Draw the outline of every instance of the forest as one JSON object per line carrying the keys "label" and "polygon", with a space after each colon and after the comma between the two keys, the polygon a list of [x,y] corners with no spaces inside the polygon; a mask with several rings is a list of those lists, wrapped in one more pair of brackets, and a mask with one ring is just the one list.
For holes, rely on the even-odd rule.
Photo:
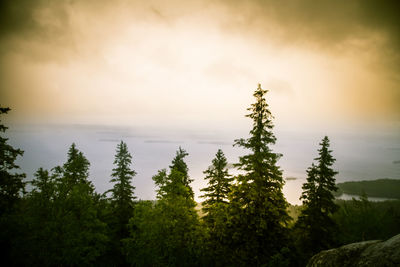
{"label": "forest", "polygon": [[371,197],[376,197],[387,198],[400,199],[400,180],[390,179],[377,179],[379,180],[363,181],[351,181],[337,184],[338,188],[336,192],[337,195],[340,195],[344,193],[354,195],[361,195],[364,193]]}
{"label": "forest", "polygon": [[[141,188],[135,188],[132,184],[136,174],[132,156],[125,142],[121,141],[117,146],[114,158],[114,166],[110,180],[111,189],[103,194],[98,193],[89,178],[90,163],[76,145],[72,144],[69,148],[66,162],[49,170],[38,168],[34,178],[28,180],[16,164],[16,159],[23,156],[23,151],[8,144],[8,138],[0,136],[0,241],[3,266],[252,266],[305,266],[310,257],[322,250],[354,242],[373,239],[386,239],[400,232],[400,201],[370,202],[366,194],[359,199],[349,201],[335,200],[334,192],[338,189],[335,178],[338,173],[334,168],[335,159],[330,148],[330,140],[326,135],[315,150],[316,158],[306,171],[308,180],[302,185],[301,206],[290,206],[282,192],[284,181],[278,161],[282,155],[271,150],[276,141],[273,131],[273,117],[266,100],[266,91],[259,85],[253,94],[254,102],[248,109],[247,117],[253,122],[248,137],[235,140],[235,146],[245,148],[247,153],[239,158],[235,166],[240,174],[232,176],[227,167],[228,163],[223,151],[219,148],[209,168],[204,171],[204,177],[209,185],[201,190],[203,203],[195,203],[188,166],[185,161],[188,152],[180,146],[171,158],[171,163],[152,177],[157,189],[157,200],[137,200],[135,192]],[[3,117],[11,110],[2,106],[0,112]],[[8,128],[1,124],[0,130],[3,134]]]}

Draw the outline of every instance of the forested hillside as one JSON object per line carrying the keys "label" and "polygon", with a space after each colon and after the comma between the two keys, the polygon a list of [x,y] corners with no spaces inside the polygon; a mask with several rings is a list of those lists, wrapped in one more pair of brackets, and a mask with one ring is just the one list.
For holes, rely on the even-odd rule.
{"label": "forested hillside", "polygon": [[[235,140],[235,145],[244,148],[248,153],[239,158],[235,166],[240,171],[238,175],[232,175],[222,149],[218,150],[204,174],[207,186],[201,190],[203,202],[199,205],[195,202],[190,173],[185,160],[189,153],[180,146],[171,158],[171,164],[158,171],[152,178],[157,188],[157,200],[137,200],[135,193],[142,188],[135,188],[132,184],[136,174],[135,159],[126,143],[121,141],[116,147],[109,191],[100,195],[89,179],[90,162],[74,143],[68,148],[66,162],[49,170],[38,167],[35,177],[27,179],[15,163],[17,158],[22,157],[24,152],[9,145],[7,138],[0,137],[0,238],[2,262],[4,266],[237,266],[304,266],[310,257],[321,250],[352,242],[370,239],[385,239],[400,232],[400,201],[372,203],[364,196],[361,200],[345,201],[335,201],[333,193],[336,189],[335,178],[338,172],[334,167],[335,160],[328,136],[323,137],[316,152],[317,157],[307,170],[307,181],[303,185],[302,206],[290,206],[282,193],[284,182],[278,160],[282,155],[273,151],[272,146],[277,141],[273,131],[273,118],[265,97],[267,92],[259,85],[254,94],[254,103],[249,107],[247,116],[253,123],[248,137]],[[365,192],[376,192],[371,188],[378,182],[367,185]],[[9,112],[9,108],[0,108],[1,116]],[[8,128],[0,124],[0,131],[4,133]]]}
{"label": "forested hillside", "polygon": [[339,189],[337,193],[339,195],[343,193],[355,195],[361,195],[364,193],[370,197],[393,198],[400,199],[400,180],[390,179],[377,179],[379,180],[359,181],[351,181],[342,183],[338,183],[337,186]]}

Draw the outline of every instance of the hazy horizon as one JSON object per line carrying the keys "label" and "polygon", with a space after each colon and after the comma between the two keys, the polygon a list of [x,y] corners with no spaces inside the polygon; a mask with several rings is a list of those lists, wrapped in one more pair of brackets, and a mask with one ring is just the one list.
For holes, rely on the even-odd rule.
{"label": "hazy horizon", "polygon": [[[213,131],[202,131],[191,129],[174,129],[119,126],[102,125],[29,125],[14,124],[9,127],[8,135],[10,144],[25,150],[25,154],[18,162],[27,175],[27,180],[31,180],[35,171],[40,167],[49,169],[62,164],[66,161],[68,148],[74,141],[91,163],[90,170],[90,178],[93,182],[98,192],[102,193],[111,188],[110,177],[115,153],[116,145],[122,140],[127,143],[129,150],[133,156],[133,163],[132,167],[137,173],[133,180],[134,187],[136,185],[135,195],[142,199],[155,199],[155,187],[151,177],[163,168],[168,168],[179,146],[187,150],[189,154],[187,158],[190,177],[194,179],[193,186],[196,201],[202,201],[199,190],[207,185],[202,172],[211,164],[217,150],[221,148],[226,155],[229,163],[236,163],[239,156],[246,152],[242,149],[232,146],[234,139],[248,136],[247,130],[239,129],[228,131],[217,128]],[[336,178],[338,182],[354,180],[369,180],[381,178],[400,179],[400,172],[396,157],[400,150],[395,133],[385,136],[374,134],[359,136],[348,133],[335,133],[329,136],[334,157],[338,160],[333,167],[340,172]],[[277,143],[273,148],[275,152],[284,154],[277,164],[282,168],[284,178],[291,177],[298,179],[286,181],[283,192],[288,201],[293,204],[301,204],[299,199],[302,184],[306,177],[306,170],[317,155],[318,145],[323,136],[319,133],[301,133],[276,129],[275,133],[277,137]],[[231,168],[230,172],[234,174],[235,170]]]}

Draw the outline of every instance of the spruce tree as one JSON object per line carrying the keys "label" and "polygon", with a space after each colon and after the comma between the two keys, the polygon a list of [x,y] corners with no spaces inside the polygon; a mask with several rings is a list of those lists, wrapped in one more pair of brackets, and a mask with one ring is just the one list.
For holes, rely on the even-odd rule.
{"label": "spruce tree", "polygon": [[319,156],[313,160],[318,162],[307,169],[307,182],[302,185],[303,192],[300,198],[303,202],[303,209],[295,226],[299,236],[300,246],[303,254],[307,257],[312,256],[312,254],[324,249],[329,248],[333,243],[333,238],[335,230],[335,224],[331,216],[338,208],[334,201],[335,198],[332,193],[337,190],[334,176],[339,173],[333,169],[332,166],[335,160],[331,154],[332,152],[329,148],[329,140],[326,135],[320,144],[321,148],[318,150]]}
{"label": "spruce tree", "polygon": [[[12,263],[11,252],[16,233],[20,230],[18,228],[19,220],[16,215],[16,211],[19,203],[25,190],[25,183],[23,180],[26,176],[25,174],[16,172],[19,168],[15,161],[16,161],[18,157],[23,155],[23,150],[15,148],[8,143],[8,138],[0,136],[0,228],[2,229],[0,232],[0,255],[3,265],[16,265]],[[10,108],[6,108],[0,107],[0,115],[7,114]],[[0,123],[0,133],[4,133],[9,128]]]}
{"label": "spruce tree", "polygon": [[242,147],[250,151],[250,153],[239,158],[239,163],[236,165],[242,173],[236,177],[236,183],[230,195],[230,203],[228,227],[228,236],[232,237],[227,245],[233,249],[233,261],[248,265],[252,264],[259,265],[266,264],[279,255],[286,244],[286,227],[290,218],[287,212],[288,204],[282,192],[284,182],[281,169],[277,166],[277,162],[281,155],[273,152],[270,145],[275,144],[276,139],[272,131],[273,127],[272,116],[265,98],[267,91],[262,89],[260,83],[253,94],[256,100],[248,109],[250,113],[245,116],[253,120],[253,125],[249,138],[235,140],[235,145]]}
{"label": "spruce tree", "polygon": [[31,183],[33,187],[25,200],[25,209],[24,213],[29,220],[26,222],[24,239],[19,242],[23,245],[21,249],[15,251],[17,261],[16,265],[53,266],[97,265],[97,261],[104,252],[108,244],[107,230],[106,225],[99,216],[98,195],[94,192],[94,188],[88,178],[90,164],[82,152],[81,153],[73,143],[68,152],[68,158],[64,165],[53,168],[51,173],[41,168],[35,173],[35,178]]}
{"label": "spruce tree", "polygon": [[[17,149],[8,144],[8,138],[0,136],[0,216],[6,212],[12,211],[14,204],[21,198],[21,194],[23,193],[25,188],[25,184],[22,180],[27,176],[23,173],[17,173],[14,171],[20,168],[15,162],[18,156],[23,156],[24,152],[20,149]],[[0,114],[7,114],[10,108],[6,108],[0,107]],[[4,133],[8,128],[0,123],[0,132]]]}
{"label": "spruce tree", "polygon": [[169,166],[171,170],[175,169],[175,170],[180,172],[183,176],[183,182],[184,186],[186,186],[190,193],[192,198],[194,197],[194,193],[190,185],[190,183],[194,181],[189,177],[188,172],[188,168],[186,163],[184,160],[184,158],[189,155],[188,154],[185,150],[180,147],[179,148],[175,157],[172,161],[172,165]]}
{"label": "spruce tree", "polygon": [[203,172],[206,176],[205,179],[208,180],[208,187],[201,189],[201,191],[206,193],[201,197],[206,199],[202,204],[203,208],[202,208],[205,213],[204,219],[211,224],[213,224],[215,220],[215,216],[218,211],[224,208],[228,203],[228,195],[231,189],[231,183],[233,180],[232,176],[229,173],[227,168],[227,160],[222,150],[220,148],[216,154],[214,159],[212,161],[212,165],[208,169]]}
{"label": "spruce tree", "polygon": [[197,266],[197,260],[198,244],[201,240],[199,233],[200,227],[198,215],[195,209],[196,203],[193,198],[193,192],[188,182],[187,166],[183,159],[187,154],[185,150],[179,148],[170,168],[169,172],[165,169],[159,171],[153,178],[157,188],[157,200],[154,205],[146,202],[139,202],[137,208],[135,208],[133,217],[130,221],[131,237],[125,241],[127,258],[129,263],[136,266]]}
{"label": "spruce tree", "polygon": [[91,185],[90,181],[88,180],[90,163],[89,162],[82,152],[77,149],[75,143],[72,143],[68,151],[68,155],[67,162],[63,166],[62,170],[58,170],[62,173],[65,185],[70,188],[71,187],[78,184],[87,184]]}
{"label": "spruce tree", "polygon": [[[132,214],[134,202],[132,201],[136,198],[134,195],[134,190],[135,188],[132,184],[132,180],[136,173],[131,167],[132,161],[132,157],[128,150],[127,144],[122,141],[117,145],[116,153],[114,161],[115,168],[113,169],[112,176],[113,177],[110,182],[114,183],[113,189],[109,190],[112,194],[111,201],[113,208],[115,214],[118,219],[118,227],[124,233],[120,233],[123,235],[127,231],[123,231],[130,218]],[[121,238],[124,236],[120,236]]]}
{"label": "spruce tree", "polygon": [[206,199],[202,204],[202,209],[205,215],[202,218],[205,223],[207,234],[207,247],[209,251],[207,251],[208,257],[211,260],[218,266],[222,266],[226,264],[225,260],[227,251],[225,249],[222,240],[225,239],[224,232],[223,230],[227,222],[227,209],[229,204],[228,200],[228,196],[231,190],[231,184],[233,180],[232,176],[229,173],[227,168],[227,161],[225,155],[220,148],[212,161],[212,165],[202,173],[206,174],[205,180],[208,180],[208,187],[201,189],[201,191],[206,193],[200,197]]}

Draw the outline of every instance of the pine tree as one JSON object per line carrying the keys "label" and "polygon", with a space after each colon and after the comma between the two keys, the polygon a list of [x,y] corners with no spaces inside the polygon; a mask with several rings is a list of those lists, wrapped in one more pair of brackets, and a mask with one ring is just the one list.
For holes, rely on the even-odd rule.
{"label": "pine tree", "polygon": [[334,176],[339,173],[331,168],[335,160],[331,154],[332,152],[329,148],[329,140],[326,135],[320,143],[321,147],[318,151],[320,156],[316,158],[317,164],[313,163],[307,171],[307,182],[302,185],[303,192],[300,198],[303,202],[303,209],[295,226],[298,230],[300,237],[301,247],[305,256],[310,256],[314,253],[318,252],[323,249],[329,248],[332,244],[335,224],[331,216],[338,208],[334,201],[334,197],[332,192],[337,190]]}
{"label": "pine tree", "polygon": [[206,193],[200,197],[206,200],[202,203],[203,207],[203,211],[207,214],[204,217],[206,221],[210,222],[212,225],[215,220],[214,215],[222,208],[228,204],[228,195],[230,191],[231,183],[233,180],[226,167],[227,165],[227,160],[222,150],[220,148],[216,154],[214,159],[212,161],[212,165],[208,169],[203,172],[206,176],[205,179],[208,180],[208,187],[201,189],[201,191]]}
{"label": "pine tree", "polygon": [[131,167],[132,161],[132,157],[128,150],[127,144],[121,141],[117,146],[114,164],[116,166],[113,170],[112,177],[113,177],[110,182],[114,183],[113,189],[109,190],[112,194],[111,201],[116,218],[118,218],[118,227],[120,230],[120,238],[126,237],[128,233],[124,230],[129,220],[132,215],[134,202],[132,201],[136,198],[134,195],[134,190],[135,188],[132,184],[132,180],[136,173]]}
{"label": "pine tree", "polygon": [[272,258],[279,254],[286,244],[286,226],[290,218],[287,212],[288,204],[282,192],[284,182],[281,169],[277,166],[277,162],[281,155],[273,152],[270,146],[275,144],[276,139],[273,133],[272,116],[264,97],[267,91],[262,89],[260,84],[254,93],[256,102],[248,109],[251,113],[245,116],[253,119],[253,126],[249,138],[235,140],[235,145],[242,147],[250,151],[250,153],[239,158],[239,163],[235,165],[244,173],[237,176],[235,185],[230,196],[230,202],[228,229],[228,236],[232,237],[228,244],[233,250],[233,260],[248,264],[262,265],[268,263]]}

